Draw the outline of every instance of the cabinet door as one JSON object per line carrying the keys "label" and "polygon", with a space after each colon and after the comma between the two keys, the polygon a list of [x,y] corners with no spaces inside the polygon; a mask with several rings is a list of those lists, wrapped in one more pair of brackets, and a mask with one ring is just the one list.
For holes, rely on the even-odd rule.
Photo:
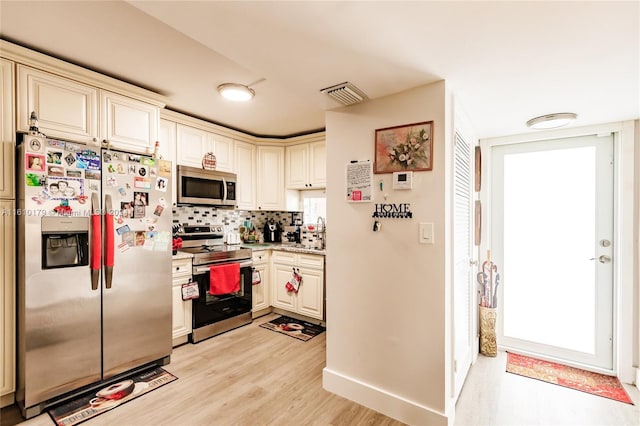
{"label": "cabinet door", "polygon": [[14,63],[3,59],[0,62],[0,83],[2,90],[2,97],[0,103],[0,164],[1,168],[0,173],[0,198],[14,198],[14,163],[15,141],[14,118]]}
{"label": "cabinet door", "polygon": [[237,175],[237,186],[236,190],[237,202],[237,207],[240,209],[250,210],[255,209],[256,201],[256,176],[255,172],[256,156],[256,148],[253,144],[235,141],[235,159],[236,163],[235,172]]}
{"label": "cabinet door", "polygon": [[269,271],[268,264],[263,263],[261,264],[254,264],[254,268],[260,273],[261,280],[260,284],[254,285],[252,287],[252,307],[253,313],[271,307],[271,302],[269,280]]}
{"label": "cabinet door", "polygon": [[322,270],[317,270],[304,268],[300,268],[300,273],[302,277],[302,282],[297,295],[297,313],[322,320],[323,319],[324,297],[324,274]]}
{"label": "cabinet door", "polygon": [[309,144],[309,188],[326,188],[326,142],[316,142]]}
{"label": "cabinet door", "polygon": [[86,142],[98,138],[98,90],[93,87],[24,66],[17,65],[18,83],[18,92],[17,107],[18,119],[17,126],[19,131],[27,132],[29,128],[29,118],[32,111],[37,113],[39,130],[50,137],[57,137]]}
{"label": "cabinet door", "polygon": [[159,120],[159,107],[124,96],[105,91],[100,91],[101,105],[101,134],[100,138],[109,141],[114,147],[152,154],[157,140]]}
{"label": "cabinet door", "polygon": [[15,391],[15,333],[15,282],[14,261],[15,239],[15,217],[14,213],[15,205],[13,201],[5,200],[0,200],[0,252],[0,281],[0,306],[2,310],[0,317],[0,329],[2,333],[0,340],[0,385],[0,396],[8,395]]}
{"label": "cabinet door", "polygon": [[210,133],[199,129],[179,124],[177,124],[177,156],[178,154],[177,164],[182,165],[202,168],[202,160],[205,153],[213,151],[213,141]]}
{"label": "cabinet door", "polygon": [[285,287],[286,284],[292,276],[292,266],[277,264],[272,264],[272,278],[271,282],[272,290],[272,306],[294,312],[297,311],[296,305],[297,301],[295,293],[287,291]]}
{"label": "cabinet door", "polygon": [[183,301],[182,296],[181,285],[188,282],[189,282],[190,277],[182,278],[173,279],[172,292],[173,308],[172,321],[173,339],[186,335],[192,332],[192,301]]}
{"label": "cabinet door", "polygon": [[216,157],[216,170],[227,172],[233,172],[234,168],[234,143],[233,139],[223,136],[215,134],[210,134],[213,142],[213,149],[212,151]]}
{"label": "cabinet door", "polygon": [[177,123],[161,119],[160,122],[158,140],[160,144],[159,149],[159,154],[160,158],[171,161],[172,163],[171,176],[171,190],[172,200],[171,198],[172,206],[176,204],[177,200],[176,176],[176,124]]}
{"label": "cabinet door", "polygon": [[309,165],[308,161],[309,155],[308,144],[291,146],[286,148],[286,161],[285,163],[286,189],[303,189],[308,188],[308,169]]}
{"label": "cabinet door", "polygon": [[259,146],[257,149],[258,161],[258,184],[257,203],[258,209],[267,210],[285,210],[284,183],[284,147]]}

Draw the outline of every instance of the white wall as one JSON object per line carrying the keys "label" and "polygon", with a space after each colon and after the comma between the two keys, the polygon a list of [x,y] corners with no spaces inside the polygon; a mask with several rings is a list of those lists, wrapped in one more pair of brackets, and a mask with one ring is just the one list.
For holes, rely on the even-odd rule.
{"label": "white wall", "polygon": [[[445,118],[447,109],[445,81],[436,83],[365,103],[328,112],[326,116],[327,169],[327,217],[331,225],[327,243],[326,290],[327,306],[327,362],[323,379],[324,388],[409,424],[447,424],[447,394],[450,366],[447,334],[449,329],[445,234],[446,224],[446,147],[451,136]],[[351,160],[373,160],[375,129],[430,120],[434,121],[433,171],[415,172],[413,189],[409,191],[391,190],[391,174],[374,174],[374,203],[346,203],[345,165]],[[381,219],[382,229],[378,232],[372,232],[374,204],[384,202],[377,183],[382,179],[389,203],[410,203],[413,219]],[[434,222],[435,243],[431,245],[418,244],[418,222]]]}

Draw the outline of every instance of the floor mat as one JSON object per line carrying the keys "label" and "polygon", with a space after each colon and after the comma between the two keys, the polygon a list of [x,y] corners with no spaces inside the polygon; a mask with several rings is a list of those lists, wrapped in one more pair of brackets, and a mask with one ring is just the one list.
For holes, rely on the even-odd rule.
{"label": "floor mat", "polygon": [[275,331],[303,341],[307,341],[325,331],[326,329],[319,325],[285,316],[281,316],[270,321],[259,325],[269,330]]}
{"label": "floor mat", "polygon": [[56,406],[48,411],[53,421],[60,426],[76,425],[91,418],[101,414],[177,379],[178,378],[161,368],[157,368],[136,374],[127,379],[108,386],[98,391],[83,395],[69,402]]}
{"label": "floor mat", "polygon": [[617,377],[605,375],[559,364],[512,353],[507,353],[507,372],[543,381],[626,403],[633,405],[633,402],[627,393]]}

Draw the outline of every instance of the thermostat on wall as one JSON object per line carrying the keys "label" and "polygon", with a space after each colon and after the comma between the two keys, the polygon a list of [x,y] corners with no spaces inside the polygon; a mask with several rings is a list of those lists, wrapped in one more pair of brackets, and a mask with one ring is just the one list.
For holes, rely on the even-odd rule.
{"label": "thermostat on wall", "polygon": [[413,173],[412,171],[406,171],[402,172],[393,172],[393,176],[392,189],[412,189]]}

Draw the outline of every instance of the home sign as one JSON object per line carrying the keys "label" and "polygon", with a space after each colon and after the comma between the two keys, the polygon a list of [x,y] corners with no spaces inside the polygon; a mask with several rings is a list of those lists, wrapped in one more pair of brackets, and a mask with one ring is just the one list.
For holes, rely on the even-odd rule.
{"label": "home sign", "polygon": [[410,204],[408,203],[397,204],[393,203],[384,203],[380,204],[375,204],[375,210],[371,217],[376,218],[412,218],[412,213],[410,210]]}

